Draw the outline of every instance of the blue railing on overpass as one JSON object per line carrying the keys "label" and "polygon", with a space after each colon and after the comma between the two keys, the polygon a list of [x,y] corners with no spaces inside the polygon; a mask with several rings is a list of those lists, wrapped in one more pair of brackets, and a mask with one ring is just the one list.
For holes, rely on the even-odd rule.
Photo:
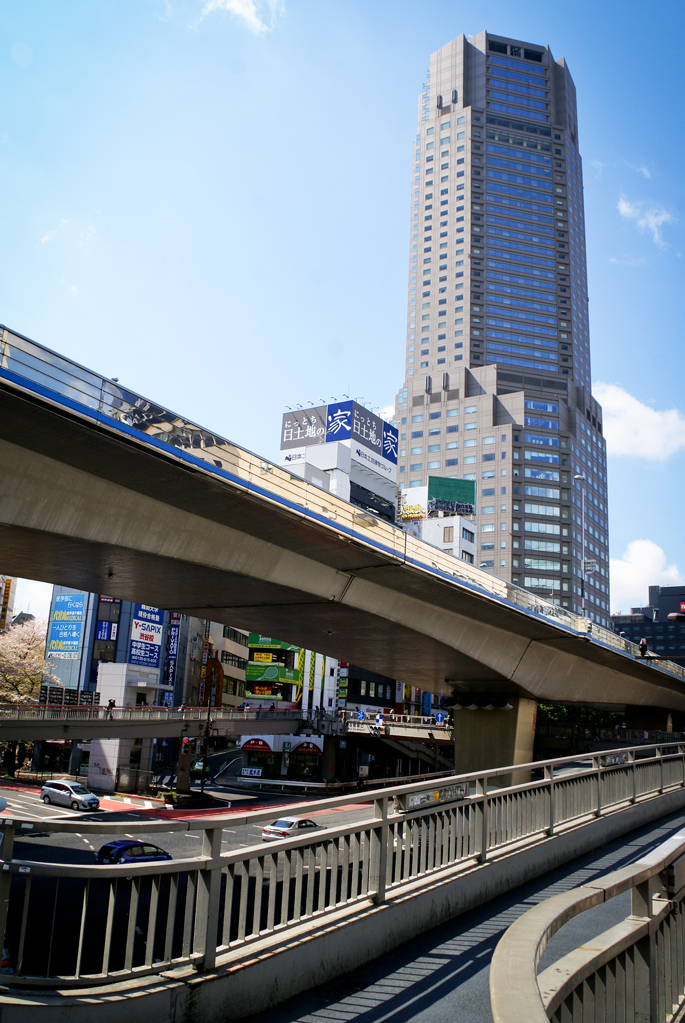
{"label": "blue railing on overpass", "polygon": [[[468,564],[351,505],[208,430],[29,339],[0,325],[0,378],[17,389],[28,392],[122,436],[126,436],[299,514],[402,562],[461,585],[472,588],[533,615],[542,617],[566,630],[587,635],[593,642],[634,658],[640,657],[637,645],[552,602]],[[653,655],[644,663],[685,680],[684,667]]]}

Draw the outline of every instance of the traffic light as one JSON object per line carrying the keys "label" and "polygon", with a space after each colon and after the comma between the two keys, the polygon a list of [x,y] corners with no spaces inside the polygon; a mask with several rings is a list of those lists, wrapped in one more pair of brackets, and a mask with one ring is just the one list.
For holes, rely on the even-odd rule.
{"label": "traffic light", "polygon": [[182,740],[181,753],[184,755],[189,755],[191,751],[191,739],[185,736]]}

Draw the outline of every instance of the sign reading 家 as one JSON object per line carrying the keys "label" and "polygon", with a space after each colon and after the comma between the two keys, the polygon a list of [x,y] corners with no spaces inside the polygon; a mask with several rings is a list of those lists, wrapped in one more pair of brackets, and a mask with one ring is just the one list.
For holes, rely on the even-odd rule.
{"label": "sign reading \u5bb6", "polygon": [[50,621],[46,656],[50,659],[78,659],[82,640],[86,603],[86,593],[76,593],[56,594]]}
{"label": "sign reading \u5bb6", "polygon": [[164,621],[164,612],[157,608],[139,604],[134,604],[134,608],[129,651],[129,663],[150,668],[158,669],[160,665],[161,646]]}
{"label": "sign reading \u5bb6", "polygon": [[[398,431],[393,425],[384,421],[373,412],[351,400],[347,400],[323,406],[286,413],[283,417],[281,443],[281,450],[304,448],[310,445],[346,441],[355,446],[359,445],[376,456],[376,465],[386,469],[384,462],[396,467],[398,456]],[[304,454],[300,452],[285,458],[290,461],[296,458],[304,459]]]}

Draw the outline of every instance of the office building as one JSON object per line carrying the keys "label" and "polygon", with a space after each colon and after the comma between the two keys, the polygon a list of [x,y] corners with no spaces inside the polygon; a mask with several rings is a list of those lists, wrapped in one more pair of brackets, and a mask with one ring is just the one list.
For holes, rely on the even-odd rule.
{"label": "office building", "polygon": [[[594,622],[609,625],[609,582],[606,457],[601,408],[592,397],[582,178],[574,83],[564,59],[555,60],[549,48],[483,32],[468,41],[463,34],[433,54],[419,100],[417,133],[413,144],[405,380],[396,397],[395,421],[399,431],[398,480],[401,489],[426,487],[429,476],[473,481],[476,485],[477,564],[492,573],[580,613],[583,553],[598,566],[585,580],[587,614]],[[583,488],[585,492],[585,537],[581,536]]]}
{"label": "office building", "polygon": [[[619,635],[637,644],[644,638],[647,642],[649,652],[659,655],[685,667],[685,586],[662,587],[655,585],[649,587],[648,604],[644,606],[631,608],[630,614],[618,614],[611,617],[612,628]],[[669,615],[683,615],[681,620],[669,620]]]}

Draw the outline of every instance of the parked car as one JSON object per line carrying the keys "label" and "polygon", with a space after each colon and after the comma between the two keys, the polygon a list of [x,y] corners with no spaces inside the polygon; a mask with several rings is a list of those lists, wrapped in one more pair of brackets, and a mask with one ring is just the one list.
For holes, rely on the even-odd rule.
{"label": "parked car", "polygon": [[66,780],[46,781],[41,791],[41,798],[46,805],[51,804],[70,807],[74,810],[97,810],[99,806],[99,799],[79,782],[73,782]]}
{"label": "parked car", "polygon": [[273,841],[280,840],[284,838],[301,837],[308,833],[320,830],[325,830],[324,826],[318,824],[310,819],[299,817],[286,817],[279,819],[272,824],[266,825],[262,831],[262,837],[263,841]]}
{"label": "parked car", "polygon": [[112,841],[101,847],[97,854],[97,862],[103,864],[137,863],[172,860],[172,856],[161,848],[151,844],[128,839]]}

